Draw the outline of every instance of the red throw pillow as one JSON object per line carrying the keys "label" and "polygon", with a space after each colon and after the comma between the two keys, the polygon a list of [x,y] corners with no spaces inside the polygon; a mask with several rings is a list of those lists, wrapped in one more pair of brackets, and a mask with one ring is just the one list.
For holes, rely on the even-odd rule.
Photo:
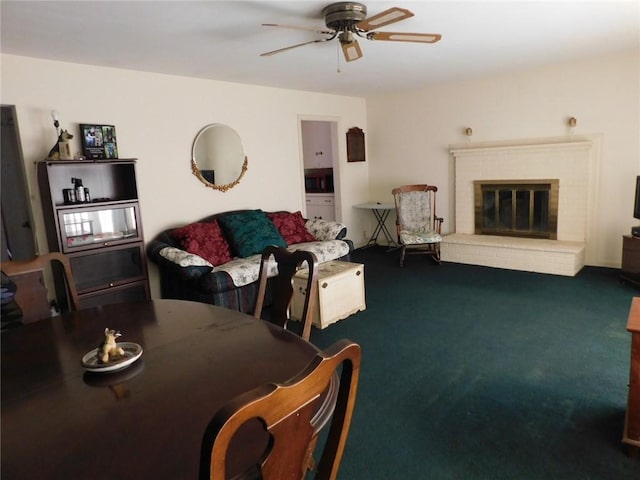
{"label": "red throw pillow", "polygon": [[311,242],[316,240],[314,236],[305,228],[305,221],[300,211],[293,213],[285,212],[267,213],[268,218],[272,221],[288,245],[306,242]]}
{"label": "red throw pillow", "polygon": [[213,266],[224,264],[232,259],[228,242],[225,239],[217,221],[215,220],[209,223],[193,223],[177,229],[171,232],[171,236],[179,242],[182,249],[199,256],[209,261]]}

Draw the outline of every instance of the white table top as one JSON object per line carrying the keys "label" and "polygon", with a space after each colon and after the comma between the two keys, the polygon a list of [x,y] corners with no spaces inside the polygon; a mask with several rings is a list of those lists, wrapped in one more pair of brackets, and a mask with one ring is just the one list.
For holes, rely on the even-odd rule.
{"label": "white table top", "polygon": [[395,209],[395,204],[386,202],[368,202],[365,203],[354,205],[354,208],[368,209],[375,210],[390,210]]}

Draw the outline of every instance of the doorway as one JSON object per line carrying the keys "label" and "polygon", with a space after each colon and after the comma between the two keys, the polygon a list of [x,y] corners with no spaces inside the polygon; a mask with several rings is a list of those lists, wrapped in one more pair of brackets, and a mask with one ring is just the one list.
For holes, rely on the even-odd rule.
{"label": "doorway", "polygon": [[22,151],[16,111],[14,105],[1,105],[1,111],[0,174],[1,244],[1,260],[5,261],[10,259],[19,260],[29,259],[35,256],[36,250],[30,199],[27,184],[25,168]]}
{"label": "doorway", "polygon": [[339,207],[340,201],[338,147],[338,121],[312,117],[299,120],[300,135],[302,146],[302,163],[304,174],[304,181],[303,188],[305,193],[306,217],[312,219],[338,220],[341,216]]}

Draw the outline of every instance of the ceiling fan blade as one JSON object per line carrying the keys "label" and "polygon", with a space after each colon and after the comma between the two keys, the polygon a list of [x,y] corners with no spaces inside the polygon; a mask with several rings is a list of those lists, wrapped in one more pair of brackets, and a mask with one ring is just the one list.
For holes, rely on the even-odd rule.
{"label": "ceiling fan blade", "polygon": [[321,29],[304,27],[296,26],[283,25],[268,23],[263,23],[262,26],[275,27],[280,28],[293,29],[298,30],[315,32],[315,33],[331,35],[336,31],[328,29]]}
{"label": "ceiling fan blade", "polygon": [[286,47],[267,52],[260,54],[260,56],[269,56],[273,55],[289,50],[302,46],[315,43],[319,43],[328,41],[331,38],[326,38],[324,39],[320,39],[306,42]]}
{"label": "ceiling fan blade", "polygon": [[367,39],[372,40],[394,41],[426,43],[437,43],[441,38],[441,34],[414,33],[394,32],[371,32],[367,34]]}
{"label": "ceiling fan blade", "polygon": [[341,42],[341,45],[345,59],[348,63],[349,62],[356,60],[364,56],[358,43],[355,39],[350,42]]}
{"label": "ceiling fan blade", "polygon": [[366,18],[356,24],[356,28],[365,32],[409,18],[415,15],[411,11],[397,7],[392,7],[368,18]]}

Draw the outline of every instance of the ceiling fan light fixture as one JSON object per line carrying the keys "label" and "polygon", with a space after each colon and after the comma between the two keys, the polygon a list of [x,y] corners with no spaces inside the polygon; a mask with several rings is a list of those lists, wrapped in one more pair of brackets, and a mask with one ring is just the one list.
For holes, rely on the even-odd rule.
{"label": "ceiling fan light fixture", "polygon": [[339,40],[341,44],[348,44],[352,42],[354,40],[352,32],[347,30],[348,31],[344,31],[339,34]]}
{"label": "ceiling fan light fixture", "polygon": [[343,53],[346,61],[349,62],[356,60],[362,57],[363,55],[359,45],[357,41],[351,41],[353,42],[345,43],[341,42]]}

